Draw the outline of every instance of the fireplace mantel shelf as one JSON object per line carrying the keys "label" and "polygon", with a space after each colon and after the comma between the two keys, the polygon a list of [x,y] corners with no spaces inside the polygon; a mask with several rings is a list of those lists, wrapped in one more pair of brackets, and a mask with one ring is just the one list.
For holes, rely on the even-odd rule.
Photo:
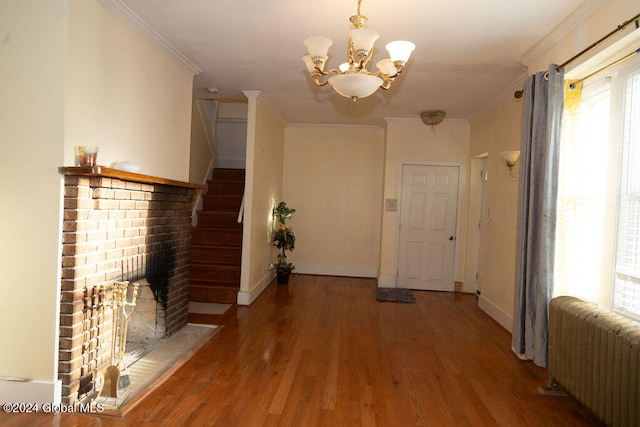
{"label": "fireplace mantel shelf", "polygon": [[94,166],[68,167],[59,167],[59,173],[65,175],[74,175],[94,177],[101,177],[114,178],[122,180],[142,183],[167,185],[177,187],[189,188],[201,190],[207,189],[205,185],[162,178],[110,168],[103,166],[98,165]]}

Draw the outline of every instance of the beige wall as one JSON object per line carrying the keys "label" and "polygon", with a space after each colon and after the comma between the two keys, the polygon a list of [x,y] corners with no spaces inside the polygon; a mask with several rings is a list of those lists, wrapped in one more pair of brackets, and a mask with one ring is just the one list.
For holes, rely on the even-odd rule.
{"label": "beige wall", "polygon": [[[639,11],[639,5],[637,0],[609,0],[597,11],[571,32],[555,42],[550,48],[526,60],[524,65],[528,65],[530,73],[548,69],[550,63],[560,65],[613,30],[620,24],[635,16]],[[624,35],[635,29],[633,23],[624,31],[601,44],[589,54],[575,61],[567,68],[572,68],[587,59],[591,54],[601,51]]]}
{"label": "beige wall", "polygon": [[247,162],[245,190],[245,219],[243,233],[243,241],[241,281],[241,290],[238,296],[238,304],[250,304],[271,281],[275,277],[275,273],[269,270],[269,264],[275,262],[270,239],[272,230],[272,210],[282,197],[282,178],[285,130],[285,124],[258,92],[246,92],[248,100],[247,133]]}
{"label": "beige wall", "polygon": [[2,76],[0,81],[0,192],[2,199],[0,206],[0,341],[3,349],[0,353],[0,377],[29,378],[41,383],[42,389],[20,396],[12,383],[0,380],[0,402],[10,402],[52,396],[57,378],[57,339],[60,256],[61,180],[56,168],[63,164],[64,142],[65,69],[67,53],[67,6],[65,1],[38,0],[0,1],[0,18],[3,40],[0,57]]}
{"label": "beige wall", "polygon": [[512,328],[515,273],[515,250],[517,219],[518,182],[511,178],[499,156],[500,151],[520,150],[522,101],[508,95],[493,107],[473,118],[471,122],[472,135],[471,152],[472,158],[485,153],[489,154],[486,163],[488,177],[486,183],[485,205],[481,217],[482,225],[481,240],[482,262],[479,268],[481,275],[479,306],[488,313],[508,330]]}
{"label": "beige wall", "polygon": [[290,125],[286,130],[283,196],[289,206],[296,209],[291,225],[296,235],[296,247],[290,258],[299,273],[377,277],[380,240],[384,136],[383,128],[378,127]]}
{"label": "beige wall", "polygon": [[[503,98],[480,113],[471,120],[471,156],[485,152],[489,153],[488,165],[489,175],[487,186],[487,210],[491,209],[490,223],[486,224],[483,236],[482,294],[479,300],[479,306],[510,331],[513,317],[515,276],[515,257],[513,250],[515,246],[517,222],[517,183],[510,181],[498,157],[499,151],[512,150],[519,150],[521,125],[521,101],[513,99],[513,91],[505,91]],[[614,29],[621,23],[638,13],[638,0],[610,0],[574,30],[552,43],[550,48],[540,52],[526,60],[530,74],[547,69],[550,63],[561,64],[588,46]],[[571,65],[571,67],[587,59],[588,55]],[[604,43],[603,48],[619,38],[615,37],[611,42]],[[488,220],[488,210],[483,213]]]}
{"label": "beige wall", "polygon": [[59,396],[59,383],[57,379],[58,314],[61,235],[62,179],[58,173],[58,166],[74,164],[73,145],[100,145],[98,162],[103,165],[119,160],[131,160],[139,163],[145,173],[173,179],[188,180],[192,72],[185,66],[171,58],[147,39],[127,26],[98,0],[23,0],[0,2],[0,19],[3,29],[0,115],[0,193],[4,201],[0,205],[0,322],[5,326],[1,328],[0,337],[4,349],[11,347],[11,351],[0,351],[0,377],[33,378],[32,382],[13,382],[0,379],[0,401],[54,402]]}
{"label": "beige wall", "polygon": [[[384,188],[383,199],[399,199],[401,164],[406,163],[424,164],[429,163],[443,163],[458,164],[462,165],[460,180],[462,184],[460,195],[461,205],[459,230],[456,242],[456,252],[457,260],[456,281],[463,281],[466,255],[466,241],[468,194],[469,146],[469,124],[465,121],[446,120],[432,132],[430,127],[426,126],[418,119],[387,119],[384,167]],[[397,272],[398,211],[384,211],[382,217],[382,225],[379,281],[381,286],[395,287]]]}
{"label": "beige wall", "polygon": [[67,97],[65,147],[65,165],[73,165],[74,159],[73,146],[78,145],[99,145],[98,164],[109,165],[114,162],[128,160],[141,165],[141,173],[184,181],[189,181],[189,142],[190,138],[193,72],[175,58],[170,56],[109,9],[104,2],[96,0],[69,0],[69,40],[67,70]]}

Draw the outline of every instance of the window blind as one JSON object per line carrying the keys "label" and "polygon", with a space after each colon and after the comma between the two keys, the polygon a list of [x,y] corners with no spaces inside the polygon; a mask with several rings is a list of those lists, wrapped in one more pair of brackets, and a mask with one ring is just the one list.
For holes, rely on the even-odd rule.
{"label": "window blind", "polygon": [[618,226],[615,265],[613,307],[634,316],[640,317],[640,71],[636,71],[625,78],[624,91],[624,105],[622,117],[622,141],[621,174],[618,208]]}

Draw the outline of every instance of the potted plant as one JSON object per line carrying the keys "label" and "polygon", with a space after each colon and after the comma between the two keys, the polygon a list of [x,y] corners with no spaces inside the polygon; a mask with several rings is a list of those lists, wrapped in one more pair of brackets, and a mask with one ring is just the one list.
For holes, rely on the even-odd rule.
{"label": "potted plant", "polygon": [[287,219],[290,219],[295,210],[288,207],[283,200],[273,210],[273,215],[277,221],[279,226],[273,235],[273,244],[279,251],[275,268],[277,276],[277,283],[282,284],[287,284],[292,270],[296,267],[287,260],[286,251],[292,251],[295,247],[295,236],[291,228],[286,225]]}

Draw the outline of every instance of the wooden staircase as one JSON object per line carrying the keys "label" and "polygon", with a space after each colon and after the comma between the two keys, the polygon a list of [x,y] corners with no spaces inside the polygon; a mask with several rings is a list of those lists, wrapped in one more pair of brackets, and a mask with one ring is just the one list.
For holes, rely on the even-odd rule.
{"label": "wooden staircase", "polygon": [[242,252],[242,225],[237,221],[244,191],[244,169],[214,169],[213,179],[209,181],[207,193],[203,197],[203,209],[197,212],[197,224],[192,230],[189,301],[236,304],[240,285],[240,271]]}

